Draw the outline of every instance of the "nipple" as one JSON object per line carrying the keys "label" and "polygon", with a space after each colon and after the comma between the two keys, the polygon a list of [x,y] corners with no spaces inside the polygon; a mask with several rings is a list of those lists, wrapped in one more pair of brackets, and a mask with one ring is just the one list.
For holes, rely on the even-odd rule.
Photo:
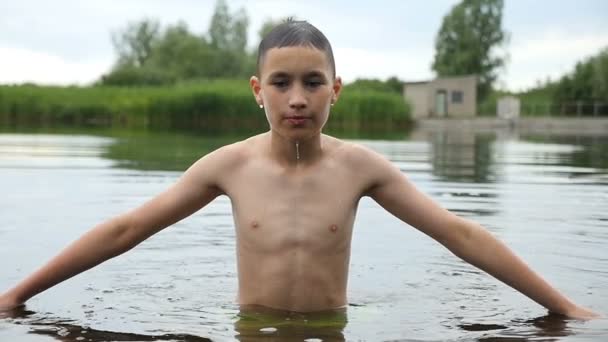
{"label": "nipple", "polygon": [[335,233],[336,232],[338,228],[336,224],[332,224],[329,229],[332,230],[330,231]]}
{"label": "nipple", "polygon": [[299,147],[299,142],[297,141],[295,142],[296,152],[296,159],[298,162],[300,158]]}
{"label": "nipple", "polygon": [[259,227],[259,223],[257,221],[253,221],[251,224],[251,226],[254,230],[255,229]]}

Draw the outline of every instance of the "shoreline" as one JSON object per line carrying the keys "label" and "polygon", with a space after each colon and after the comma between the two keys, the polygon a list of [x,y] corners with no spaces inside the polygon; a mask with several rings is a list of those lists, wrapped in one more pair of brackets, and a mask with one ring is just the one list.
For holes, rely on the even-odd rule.
{"label": "shoreline", "polygon": [[544,134],[578,135],[601,136],[608,136],[608,118],[582,118],[530,117],[524,117],[509,119],[490,117],[476,117],[472,118],[427,118],[415,120],[415,128],[427,131],[446,130],[458,129],[464,131],[516,131],[521,134]]}

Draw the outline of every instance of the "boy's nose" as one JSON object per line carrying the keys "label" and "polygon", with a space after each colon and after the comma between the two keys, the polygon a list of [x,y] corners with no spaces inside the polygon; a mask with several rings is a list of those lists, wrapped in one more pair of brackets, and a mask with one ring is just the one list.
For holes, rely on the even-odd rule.
{"label": "boy's nose", "polygon": [[289,104],[290,108],[298,109],[305,108],[306,106],[306,98],[302,92],[297,89],[294,89],[291,93],[289,97]]}

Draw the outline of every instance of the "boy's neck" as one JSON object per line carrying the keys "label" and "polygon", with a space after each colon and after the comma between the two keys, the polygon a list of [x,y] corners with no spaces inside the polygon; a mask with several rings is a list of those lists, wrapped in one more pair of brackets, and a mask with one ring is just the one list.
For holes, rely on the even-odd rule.
{"label": "boy's neck", "polygon": [[309,164],[321,157],[322,153],[321,134],[316,135],[312,137],[308,137],[304,139],[292,139],[283,137],[271,131],[270,134],[270,151],[271,157],[283,165],[295,167],[296,166]]}

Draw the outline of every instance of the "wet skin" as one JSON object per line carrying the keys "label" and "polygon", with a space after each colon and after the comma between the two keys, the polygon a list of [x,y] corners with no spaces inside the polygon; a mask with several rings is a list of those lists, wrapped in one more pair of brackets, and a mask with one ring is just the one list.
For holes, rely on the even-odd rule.
{"label": "wet skin", "polygon": [[154,234],[202,208],[218,196],[225,195],[232,201],[237,240],[237,259],[239,283],[238,304],[257,305],[284,310],[304,312],[337,309],[345,306],[352,230],[358,203],[363,196],[369,196],[390,213],[436,240],[456,255],[516,289],[553,312],[580,318],[594,318],[596,314],[573,303],[532,270],[507,247],[481,226],[450,213],[418,190],[395,165],[371,150],[324,135],[321,131],[329,116],[331,104],[338,100],[342,82],[334,76],[325,52],[310,47],[296,46],[270,49],[265,53],[259,75],[251,78],[250,85],[257,103],[263,106],[270,128],[269,132],[221,148],[205,156],[191,166],[173,186],[141,206],[96,226],[27,278],[0,296],[0,311],[13,308],[52,286],[132,248]]}

